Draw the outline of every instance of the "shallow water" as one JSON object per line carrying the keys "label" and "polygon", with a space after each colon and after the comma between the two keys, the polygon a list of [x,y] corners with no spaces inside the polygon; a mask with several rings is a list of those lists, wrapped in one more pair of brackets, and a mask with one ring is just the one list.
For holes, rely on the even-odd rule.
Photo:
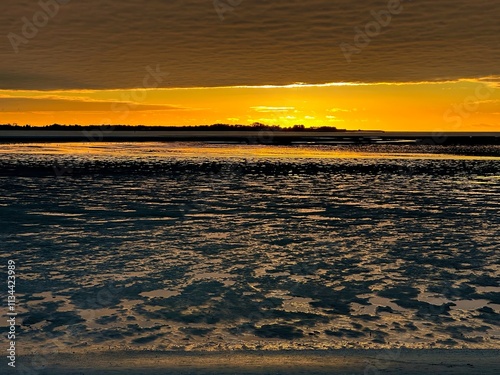
{"label": "shallow water", "polygon": [[140,348],[188,350],[255,349],[383,348],[387,347],[500,348],[500,281],[499,261],[500,158],[480,146],[454,153],[432,146],[329,147],[307,146],[295,147],[186,144],[99,144],[0,145],[0,196],[2,263],[12,258],[18,265],[17,295],[20,300],[22,352],[57,346],[59,351],[96,350],[100,348]]}

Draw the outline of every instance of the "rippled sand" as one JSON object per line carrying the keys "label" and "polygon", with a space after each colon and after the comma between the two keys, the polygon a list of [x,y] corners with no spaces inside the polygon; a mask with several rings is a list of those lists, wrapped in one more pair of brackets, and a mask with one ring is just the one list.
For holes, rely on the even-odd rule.
{"label": "rippled sand", "polygon": [[[418,153],[379,152],[362,156],[334,157],[336,151],[328,148],[278,148],[253,146],[234,155],[235,146],[201,146],[197,155],[193,145],[157,152],[149,145],[134,145],[130,152],[110,149],[111,145],[95,145],[96,151],[71,153],[62,146],[48,145],[28,152],[2,154],[0,209],[5,220],[0,230],[2,262],[14,257],[20,266],[18,292],[22,338],[21,353],[151,349],[160,351],[287,350],[316,350],[346,348],[500,348],[500,289],[499,285],[498,240],[500,193],[500,160],[494,157],[454,156],[436,153],[437,149],[420,149]],[[54,175],[54,168],[67,172]]]}
{"label": "rippled sand", "polygon": [[109,375],[113,374],[134,375],[222,375],[236,374],[255,375],[325,375],[384,374],[425,375],[429,374],[454,375],[466,374],[497,375],[499,366],[499,351],[475,350],[371,350],[367,351],[351,350],[335,350],[337,351],[293,352],[267,352],[245,353],[241,352],[209,353],[203,352],[178,354],[155,352],[130,352],[100,353],[93,355],[54,355],[41,358],[33,357],[21,358],[26,363],[39,360],[51,363],[38,371],[42,375]]}

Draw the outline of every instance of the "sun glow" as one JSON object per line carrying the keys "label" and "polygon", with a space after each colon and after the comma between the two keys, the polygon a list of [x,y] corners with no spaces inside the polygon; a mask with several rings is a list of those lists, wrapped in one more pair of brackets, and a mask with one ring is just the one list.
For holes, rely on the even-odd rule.
{"label": "sun glow", "polygon": [[307,127],[332,126],[343,129],[431,131],[491,131],[500,130],[500,93],[497,77],[486,77],[477,79],[438,82],[380,83],[335,83],[313,84],[298,83],[282,86],[254,86],[104,90],[64,90],[46,91],[6,90],[0,91],[0,123],[30,124],[37,126],[55,123],[68,124],[192,125],[217,123],[244,124],[259,122],[271,125],[292,126],[300,123]]}

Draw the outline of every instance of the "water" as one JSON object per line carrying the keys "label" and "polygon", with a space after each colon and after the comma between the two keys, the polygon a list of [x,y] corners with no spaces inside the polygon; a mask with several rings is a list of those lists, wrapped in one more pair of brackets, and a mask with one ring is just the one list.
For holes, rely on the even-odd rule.
{"label": "water", "polygon": [[483,147],[450,149],[430,146],[298,147],[150,143],[146,144],[90,144],[0,145],[1,263],[13,258],[18,266],[17,296],[19,300],[21,352],[50,350],[73,351],[132,348],[136,349],[187,350],[379,348],[401,346],[413,348],[500,348],[499,316],[500,312],[499,261],[500,149]]}

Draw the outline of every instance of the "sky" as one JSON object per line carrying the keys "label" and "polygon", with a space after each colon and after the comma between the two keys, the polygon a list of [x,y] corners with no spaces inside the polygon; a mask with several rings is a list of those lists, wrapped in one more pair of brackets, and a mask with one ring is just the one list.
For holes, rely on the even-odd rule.
{"label": "sky", "polygon": [[255,122],[284,125],[331,126],[347,129],[454,131],[500,131],[500,3],[496,0],[357,0],[150,0],[146,2],[134,0],[3,0],[0,9],[0,123],[43,125],[55,123],[72,124],[192,125],[218,123],[248,124]]}

